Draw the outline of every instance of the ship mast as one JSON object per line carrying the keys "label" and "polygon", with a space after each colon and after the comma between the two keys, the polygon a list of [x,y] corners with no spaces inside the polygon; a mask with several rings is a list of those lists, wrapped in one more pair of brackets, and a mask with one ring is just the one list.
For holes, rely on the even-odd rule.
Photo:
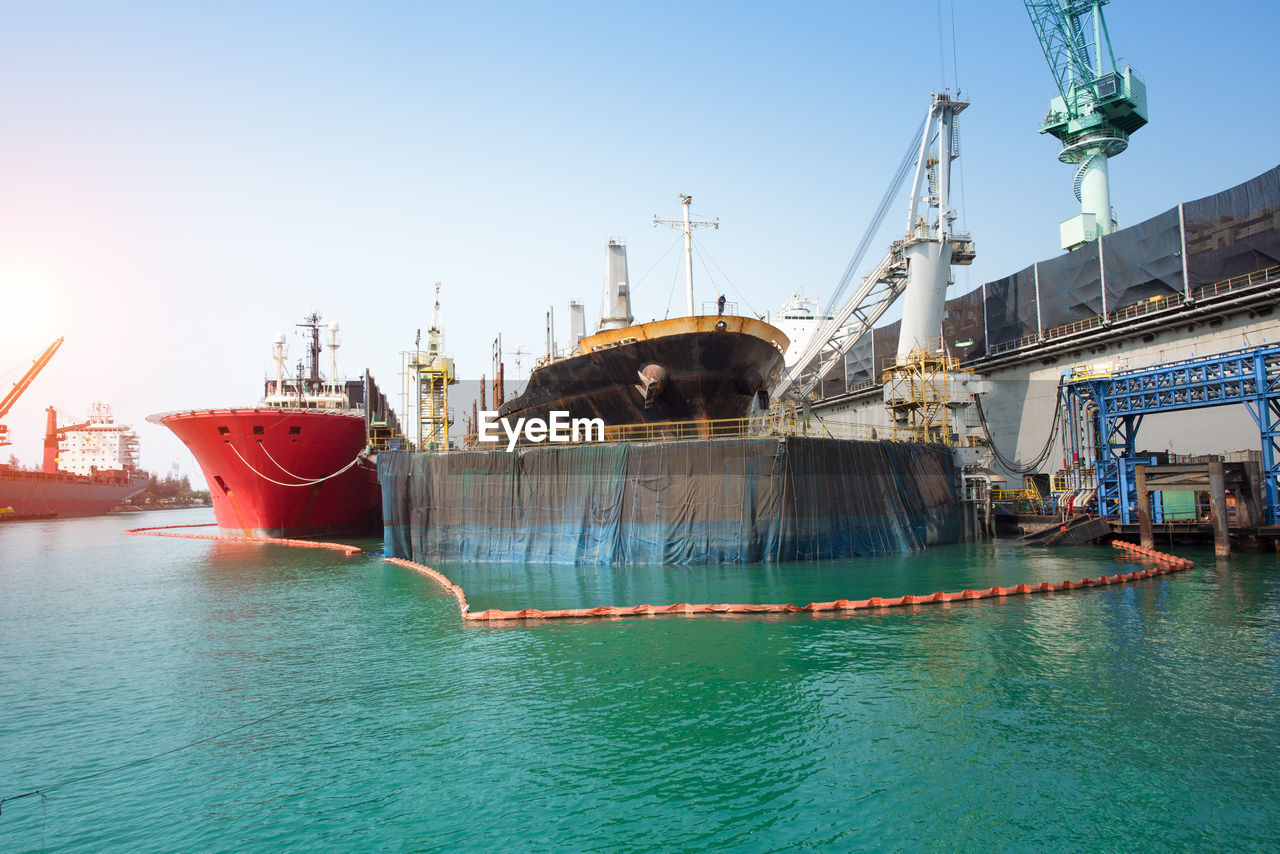
{"label": "ship mast", "polygon": [[318,388],[320,380],[319,367],[319,359],[322,348],[320,341],[320,325],[321,315],[314,312],[308,316],[304,317],[304,322],[296,325],[310,330],[312,339],[309,348],[308,378],[313,388]]}
{"label": "ship mast", "polygon": [[692,266],[692,245],[691,236],[693,228],[710,227],[718,228],[718,218],[710,221],[696,221],[690,219],[690,211],[692,196],[679,194],[683,208],[683,220],[664,220],[655,215],[653,221],[655,225],[664,225],[675,228],[682,228],[683,232],[684,245],[687,315],[692,316],[696,315],[694,297]]}
{"label": "ship mast", "polygon": [[336,353],[341,345],[339,324],[336,321],[329,324],[330,340],[328,346],[331,352],[330,357],[330,374],[329,379],[330,389],[330,393],[336,397],[339,393],[339,387],[336,358]]}
{"label": "ship mast", "polygon": [[275,395],[277,399],[284,400],[284,379],[286,352],[286,338],[283,332],[276,336],[273,342],[273,358],[276,363],[276,372]]}

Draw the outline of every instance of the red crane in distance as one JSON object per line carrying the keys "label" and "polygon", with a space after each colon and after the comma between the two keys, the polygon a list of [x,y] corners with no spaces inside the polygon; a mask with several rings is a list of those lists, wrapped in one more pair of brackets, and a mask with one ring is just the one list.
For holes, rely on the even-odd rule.
{"label": "red crane in distance", "polygon": [[[4,418],[22,395],[52,358],[65,339],[61,337],[56,340],[36,359],[32,365],[0,402],[0,419]],[[8,438],[8,428],[0,422],[0,446],[10,445]]]}

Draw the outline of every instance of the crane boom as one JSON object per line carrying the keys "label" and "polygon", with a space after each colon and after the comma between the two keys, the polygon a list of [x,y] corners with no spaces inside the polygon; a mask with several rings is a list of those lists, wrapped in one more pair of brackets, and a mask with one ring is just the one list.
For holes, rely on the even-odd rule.
{"label": "crane boom", "polygon": [[[1060,94],[1073,116],[1079,115],[1079,107],[1072,96],[1073,90],[1093,83],[1100,75],[1100,50],[1097,57],[1098,66],[1091,60],[1082,19],[1095,5],[1100,8],[1106,1],[1084,0],[1069,2],[1061,0],[1025,0],[1025,4]],[[1107,48],[1114,67],[1114,56],[1108,39]],[[1101,22],[1100,10],[1097,22]]]}
{"label": "crane boom", "polygon": [[872,273],[864,278],[861,286],[854,296],[824,322],[809,348],[814,354],[799,361],[780,379],[771,396],[777,398],[787,395],[797,400],[805,400],[814,392],[827,374],[875,325],[901,295],[907,284],[906,265],[902,253],[901,241],[897,240]]}
{"label": "crane boom", "polygon": [[[65,339],[61,337],[56,340],[34,361],[32,365],[0,402],[0,418],[4,418],[52,358]],[[0,423],[0,446],[11,444],[7,440],[7,427]]]}
{"label": "crane boom", "polygon": [[[970,235],[954,233],[952,228],[956,213],[950,206],[950,164],[959,154],[954,132],[956,115],[970,104],[958,94],[932,93],[929,110],[914,136],[869,229],[824,314],[828,317],[799,356],[771,390],[771,397],[806,401],[829,374],[864,336],[868,334],[904,292],[909,292],[898,347],[906,353],[939,336],[950,264],[968,264],[974,257]],[[916,165],[904,238],[893,241],[888,251],[850,299],[836,307],[890,205],[902,188],[912,164]],[[925,243],[935,247],[933,264],[918,251]],[[913,298],[909,282],[916,281]]]}
{"label": "crane boom", "polygon": [[1108,160],[1127,149],[1129,136],[1147,123],[1146,81],[1130,67],[1118,69],[1102,9],[1108,0],[1023,0],[1058,90],[1039,131],[1057,137],[1062,146],[1057,159],[1076,167],[1073,186],[1082,214],[1062,223],[1062,248],[1071,250],[1113,231],[1116,226],[1110,205]]}

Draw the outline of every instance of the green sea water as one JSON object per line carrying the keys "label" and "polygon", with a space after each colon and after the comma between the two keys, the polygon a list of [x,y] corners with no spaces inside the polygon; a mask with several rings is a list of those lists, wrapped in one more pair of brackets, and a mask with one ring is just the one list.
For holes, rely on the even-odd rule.
{"label": "green sea water", "polygon": [[[374,541],[365,557],[261,545],[123,536],[126,527],[212,521],[204,510],[0,525],[0,799],[43,789],[45,793],[0,803],[0,851],[444,851],[1277,850],[1280,846],[1280,567],[1274,554],[1216,562],[1206,550],[1177,549],[1199,565],[1189,572],[1125,585],[1055,594],[845,615],[655,617],[492,626],[463,623],[454,600],[426,578],[382,561]],[[935,548],[909,556],[843,563],[662,568],[441,567],[465,588],[474,609],[679,602],[806,602],[1075,579],[1137,568],[1108,548],[1030,551],[1002,541]]]}

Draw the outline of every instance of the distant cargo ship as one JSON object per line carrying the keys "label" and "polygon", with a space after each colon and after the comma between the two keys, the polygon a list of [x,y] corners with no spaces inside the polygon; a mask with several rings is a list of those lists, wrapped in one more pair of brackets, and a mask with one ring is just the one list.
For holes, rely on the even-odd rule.
{"label": "distant cargo ship", "polygon": [[[86,422],[58,428],[56,410],[49,407],[41,470],[27,470],[0,464],[0,521],[101,515],[145,489],[149,478],[138,470],[138,446],[136,434],[127,426],[115,424],[109,406],[97,402]],[[45,350],[0,402],[0,418],[4,417],[52,358],[64,340],[59,338]],[[8,445],[7,428],[0,423],[0,446]]]}
{"label": "distant cargo ship", "polygon": [[[285,336],[275,338],[276,379],[266,381],[264,398],[257,406],[186,411],[148,416],[148,421],[169,427],[190,449],[206,478],[219,527],[252,536],[295,537],[346,535],[377,535],[382,529],[381,494],[369,448],[400,432],[395,414],[367,371],[362,380],[326,380],[319,371],[321,324],[319,314],[311,314],[300,325],[310,337],[307,375],[285,377]],[[329,324],[331,357],[340,345],[338,324]],[[336,376],[336,363],[331,359],[330,378]]]}
{"label": "distant cargo ship", "polygon": [[522,391],[498,407],[503,418],[536,417],[547,419],[552,411],[566,411],[574,418],[601,418],[607,426],[736,419],[769,411],[768,387],[780,375],[789,339],[781,330],[759,319],[726,314],[723,296],[711,314],[694,312],[691,275],[686,254],[688,316],[633,324],[627,277],[626,249],[619,241],[611,240],[606,249],[605,312],[596,335],[582,336],[580,306],[571,306],[571,348],[564,354],[555,354],[554,341],[548,341],[549,355],[540,360]]}
{"label": "distant cargo ship", "polygon": [[104,514],[146,489],[148,481],[147,475],[135,472],[111,471],[82,476],[58,472],[28,471],[0,465],[0,521],[91,516]]}

